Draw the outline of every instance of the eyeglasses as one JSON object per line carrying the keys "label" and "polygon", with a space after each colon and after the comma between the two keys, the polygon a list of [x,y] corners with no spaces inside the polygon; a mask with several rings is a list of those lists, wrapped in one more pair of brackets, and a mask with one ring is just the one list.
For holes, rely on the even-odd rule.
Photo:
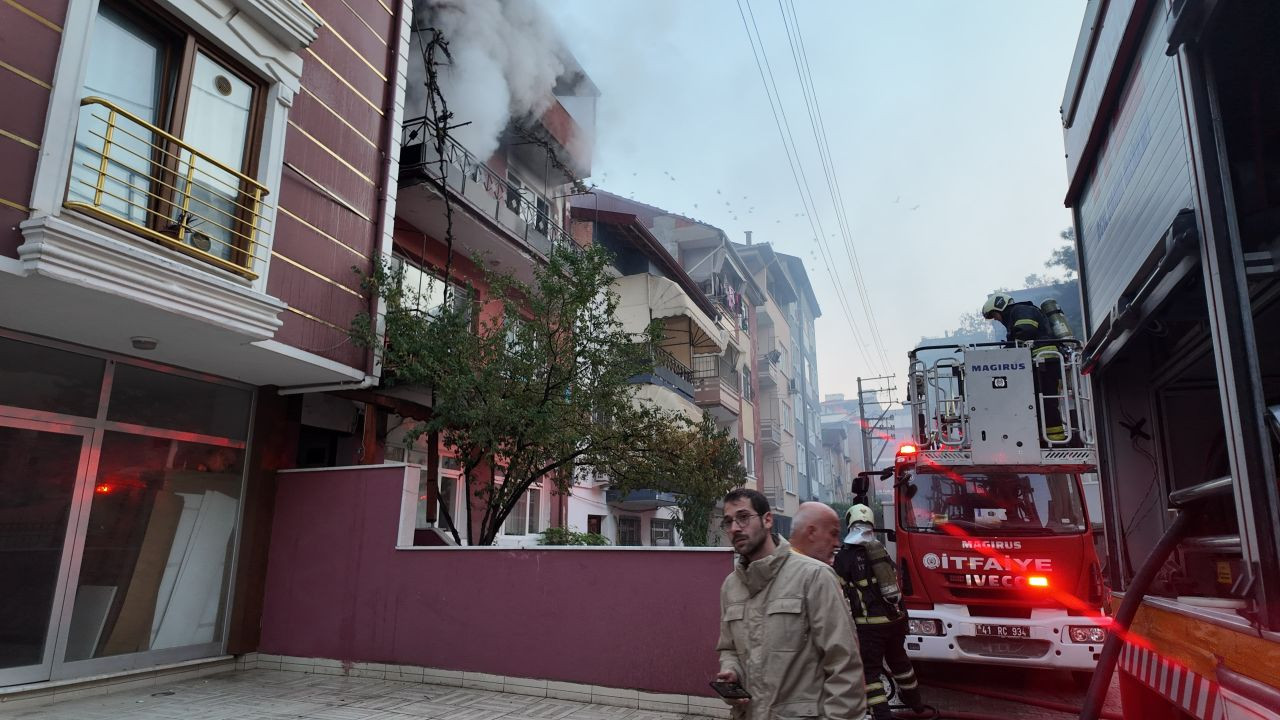
{"label": "eyeglasses", "polygon": [[723,517],[719,524],[722,530],[728,530],[735,526],[741,527],[745,528],[750,522],[752,518],[759,517],[759,515],[754,513],[749,513],[744,511],[732,516]]}

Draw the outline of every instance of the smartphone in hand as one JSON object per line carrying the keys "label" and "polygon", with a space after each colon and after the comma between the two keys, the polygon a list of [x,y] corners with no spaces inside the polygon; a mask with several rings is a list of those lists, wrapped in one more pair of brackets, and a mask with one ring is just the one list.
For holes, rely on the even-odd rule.
{"label": "smartphone in hand", "polygon": [[739,682],[712,681],[709,685],[723,698],[732,700],[741,699],[749,699],[752,697]]}

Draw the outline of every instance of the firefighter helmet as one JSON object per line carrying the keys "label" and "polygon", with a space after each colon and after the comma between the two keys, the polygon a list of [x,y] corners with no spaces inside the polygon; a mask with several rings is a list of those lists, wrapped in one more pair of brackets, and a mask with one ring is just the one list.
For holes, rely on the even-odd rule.
{"label": "firefighter helmet", "polygon": [[1003,311],[1009,305],[1013,303],[1013,299],[1010,295],[1000,292],[996,292],[989,295],[982,309],[982,316],[986,319],[993,319],[994,313]]}
{"label": "firefighter helmet", "polygon": [[852,527],[853,523],[861,522],[874,525],[874,515],[872,510],[867,506],[863,504],[854,504],[846,512],[845,517],[846,525]]}

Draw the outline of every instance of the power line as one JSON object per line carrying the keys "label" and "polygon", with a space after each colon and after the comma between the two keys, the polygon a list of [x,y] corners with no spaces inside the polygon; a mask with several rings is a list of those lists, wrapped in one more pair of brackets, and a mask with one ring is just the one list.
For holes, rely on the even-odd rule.
{"label": "power line", "polygon": [[[757,26],[755,37],[751,34],[755,21],[749,0],[737,0],[738,7],[775,122],[791,172],[805,208],[807,218],[813,232],[842,310],[863,360],[870,366],[875,366],[866,355],[865,346],[840,283],[834,271],[825,239],[825,232],[803,172],[803,168],[775,80],[770,86],[773,75],[764,45]],[[749,12],[752,18],[749,24],[746,16]],[[748,9],[743,12],[743,1]],[[757,37],[759,41],[759,52],[757,53]],[[778,100],[775,107],[774,94]],[[793,147],[796,153],[793,159]]]}
{"label": "power line", "polygon": [[[866,318],[868,327],[881,359],[886,365],[890,365],[883,341],[873,309],[853,240],[853,236],[848,219],[848,214],[825,127],[825,121],[821,109],[794,0],[786,0],[785,8],[782,0],[777,0],[787,34],[814,136],[823,164],[829,191],[853,276]],[[791,21],[787,19],[786,7],[790,7]],[[794,24],[794,39],[791,31]]]}

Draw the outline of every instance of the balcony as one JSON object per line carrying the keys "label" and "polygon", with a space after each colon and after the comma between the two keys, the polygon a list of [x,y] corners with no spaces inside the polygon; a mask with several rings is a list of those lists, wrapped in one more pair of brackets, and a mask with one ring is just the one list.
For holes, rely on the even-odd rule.
{"label": "balcony", "polygon": [[775,453],[781,450],[782,443],[782,427],[781,423],[775,420],[765,419],[760,422],[760,434],[758,440],[764,449]]}
{"label": "balcony", "polygon": [[653,490],[638,490],[625,494],[607,489],[606,494],[606,502],[610,507],[629,512],[643,512],[655,510],[662,507],[675,506],[677,502],[675,494]]}
{"label": "balcony", "polygon": [[89,97],[81,101],[80,127],[64,206],[251,280],[256,278],[255,263],[268,260],[257,239],[267,187],[216,160],[205,153],[103,98]]}
{"label": "balcony", "polygon": [[722,355],[694,355],[692,373],[695,403],[712,414],[720,422],[728,422],[739,416],[741,409],[741,398],[738,388],[738,381]]}
{"label": "balcony", "polygon": [[406,122],[403,127],[397,215],[433,237],[444,238],[448,221],[438,192],[442,180],[453,201],[461,205],[453,216],[453,233],[468,250],[491,254],[498,263],[518,263],[517,254],[532,253],[545,258],[556,248],[580,249],[569,234],[552,220],[550,207],[533,203],[517,188],[495,172],[449,135],[445,137],[443,154],[437,153],[433,126],[425,117]]}
{"label": "balcony", "polygon": [[778,363],[767,355],[757,358],[757,377],[760,384],[761,388],[775,387],[779,386],[783,387],[787,387],[787,379],[784,375]]}
{"label": "balcony", "polygon": [[631,382],[654,385],[672,390],[684,397],[687,404],[694,399],[693,376],[693,371],[668,351],[658,346],[647,346],[654,367],[652,373],[644,373],[631,378]]}

